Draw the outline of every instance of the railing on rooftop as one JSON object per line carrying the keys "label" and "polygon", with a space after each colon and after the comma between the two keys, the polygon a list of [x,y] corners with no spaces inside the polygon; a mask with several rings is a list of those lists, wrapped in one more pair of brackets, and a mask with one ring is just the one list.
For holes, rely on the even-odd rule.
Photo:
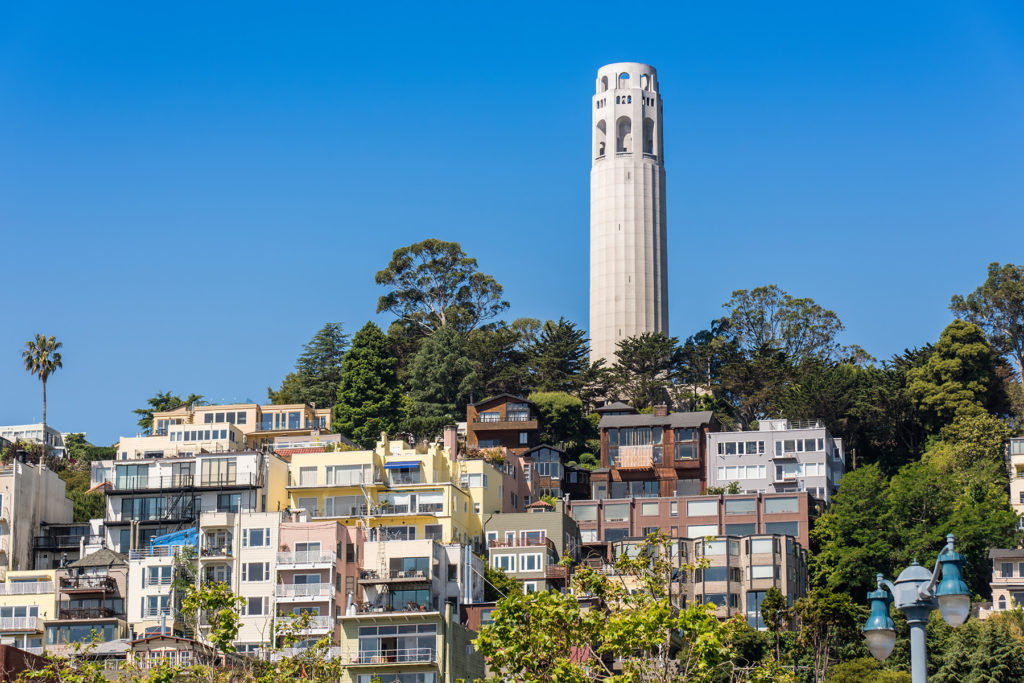
{"label": "railing on rooftop", "polygon": [[85,545],[92,545],[98,544],[103,540],[104,536],[88,534],[90,535],[68,535],[46,536],[37,536],[33,538],[33,548],[40,550],[46,550],[64,548],[78,548],[82,539],[85,539]]}
{"label": "railing on rooftop", "polygon": [[111,577],[103,575],[84,575],[86,576],[64,577],[60,578],[60,587],[62,591],[115,591],[117,588],[116,581]]}
{"label": "railing on rooftop", "polygon": [[54,583],[48,580],[44,581],[24,581],[8,583],[0,583],[0,595],[25,595],[54,593]]}

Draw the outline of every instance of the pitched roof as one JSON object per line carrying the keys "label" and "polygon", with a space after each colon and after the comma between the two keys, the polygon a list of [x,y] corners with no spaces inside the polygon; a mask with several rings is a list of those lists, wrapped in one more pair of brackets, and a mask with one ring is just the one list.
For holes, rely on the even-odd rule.
{"label": "pitched roof", "polygon": [[487,398],[475,403],[467,404],[474,407],[495,401],[496,399],[507,398],[518,402],[522,402],[532,404],[529,400],[524,397],[507,393],[502,393]]}
{"label": "pitched roof", "polygon": [[700,412],[676,412],[663,417],[650,414],[618,415],[606,415],[601,418],[600,429],[641,426],[661,426],[673,428],[695,428],[710,423],[715,419],[713,411],[702,411]]}
{"label": "pitched roof", "polygon": [[93,567],[99,567],[122,566],[127,564],[125,556],[105,548],[102,548],[74,562],[70,563],[70,567],[80,568]]}
{"label": "pitched roof", "polygon": [[1010,558],[1024,558],[1024,549],[990,549],[989,554],[989,559]]}
{"label": "pitched roof", "polygon": [[595,411],[600,414],[607,412],[629,411],[636,412],[634,408],[623,402],[613,402],[596,408]]}

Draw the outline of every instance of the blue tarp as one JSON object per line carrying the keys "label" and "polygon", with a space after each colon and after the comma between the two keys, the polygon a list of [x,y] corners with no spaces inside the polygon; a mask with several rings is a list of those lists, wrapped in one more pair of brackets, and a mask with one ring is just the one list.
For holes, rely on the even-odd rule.
{"label": "blue tarp", "polygon": [[395,469],[418,468],[421,462],[418,461],[404,461],[400,462],[385,463],[384,469]]}
{"label": "blue tarp", "polygon": [[152,538],[149,543],[151,548],[158,546],[183,546],[188,545],[193,546],[197,546],[197,530],[194,528],[189,528],[181,531]]}

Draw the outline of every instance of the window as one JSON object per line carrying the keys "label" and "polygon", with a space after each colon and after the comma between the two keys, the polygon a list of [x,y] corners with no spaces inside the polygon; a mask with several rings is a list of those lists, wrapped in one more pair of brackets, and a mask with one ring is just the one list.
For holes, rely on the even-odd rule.
{"label": "window", "polygon": [[765,522],[765,533],[795,536],[799,536],[799,522],[794,521],[792,522]]}
{"label": "window", "polygon": [[167,566],[154,566],[146,568],[145,582],[144,585],[147,586],[170,585],[172,581],[173,567],[169,565]]}
{"label": "window", "polygon": [[440,541],[442,540],[443,530],[443,526],[435,524],[433,525],[424,525],[424,538]]}
{"label": "window", "polygon": [[716,516],[718,513],[718,500],[708,500],[706,501],[687,501],[687,516]]}
{"label": "window", "polygon": [[605,505],[604,510],[604,521],[608,522],[621,521],[627,521],[629,518],[629,513],[630,503],[617,503],[613,504]]}
{"label": "window", "polygon": [[778,577],[779,567],[771,565],[752,565],[750,568],[750,579],[770,579]]}
{"label": "window", "polygon": [[716,536],[718,533],[718,524],[706,524],[704,525],[687,525],[687,536],[690,538],[699,538],[707,536]]}
{"label": "window", "polygon": [[753,534],[757,532],[756,523],[750,522],[752,523],[734,523],[725,525],[725,534],[730,535],[745,536]]}
{"label": "window", "polygon": [[612,542],[624,539],[629,536],[629,528],[609,528],[604,530],[604,540],[607,541]]}
{"label": "window", "polygon": [[116,480],[115,487],[118,489],[125,489],[148,488],[148,476],[150,465],[118,465],[116,468]]}
{"label": "window", "polygon": [[241,494],[236,493],[234,494],[218,494],[217,499],[217,512],[230,512],[235,513],[239,512]]}
{"label": "window", "polygon": [[499,554],[492,557],[492,565],[496,568],[508,572],[516,572],[516,562],[514,554]]}
{"label": "window", "polygon": [[641,514],[644,516],[658,516],[660,507],[659,503],[648,503],[646,502],[641,504]]}
{"label": "window", "polygon": [[524,431],[519,433],[519,445],[527,445],[529,441],[529,433]]}
{"label": "window", "polygon": [[678,502],[674,501],[670,503],[670,517],[678,517]]}
{"label": "window", "polygon": [[247,600],[245,614],[248,616],[261,616],[266,614],[268,605],[266,604],[267,598],[265,597],[249,597]]}
{"label": "window", "polygon": [[205,458],[202,460],[201,473],[202,486],[221,485],[232,485],[236,483],[236,458]]}
{"label": "window", "polygon": [[479,502],[474,502],[473,505],[473,512],[476,514],[480,514],[481,510],[481,506]]}
{"label": "window", "polygon": [[1014,564],[1009,562],[1001,563],[1001,576],[1004,578],[1010,578],[1014,576]]}
{"label": "window", "polygon": [[299,486],[315,486],[317,483],[317,467],[300,467],[299,472]]}
{"label": "window", "polygon": [[691,460],[696,460],[698,457],[698,453],[696,444],[690,443],[677,443],[674,447],[674,456],[676,461]]}
{"label": "window", "polygon": [[169,596],[164,595],[162,596],[146,596],[143,606],[143,618],[154,618],[166,615],[170,615],[169,604]]}
{"label": "window", "polygon": [[265,547],[270,545],[270,528],[252,528],[250,529],[243,529],[242,536],[242,547]]}
{"label": "window", "polygon": [[746,594],[746,616],[748,624],[751,628],[759,629],[766,628],[761,616],[761,604],[765,595],[765,591],[748,591]]}
{"label": "window", "polygon": [[269,562],[256,562],[254,563],[242,563],[242,581],[251,582],[262,582],[270,580]]}
{"label": "window", "polygon": [[725,502],[725,515],[752,514],[756,514],[756,499],[727,499]]}
{"label": "window", "polygon": [[519,561],[520,567],[520,571],[525,572],[534,572],[543,570],[542,554],[538,553],[533,554],[526,554],[520,555]]}
{"label": "window", "polygon": [[782,498],[766,498],[764,501],[764,510],[765,514],[791,513],[795,513],[799,512],[799,505],[797,497],[786,497]]}
{"label": "window", "polygon": [[596,542],[597,540],[597,529],[584,529],[580,530],[580,534],[581,542],[587,543]]}

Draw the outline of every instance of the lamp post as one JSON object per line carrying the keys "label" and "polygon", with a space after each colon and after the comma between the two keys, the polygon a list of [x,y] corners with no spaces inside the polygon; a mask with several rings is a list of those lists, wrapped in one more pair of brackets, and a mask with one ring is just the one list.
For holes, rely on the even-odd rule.
{"label": "lamp post", "polygon": [[927,683],[926,626],[930,613],[937,608],[946,622],[953,627],[961,626],[969,615],[971,596],[961,574],[963,557],[954,550],[954,537],[951,533],[947,538],[947,543],[938,556],[934,569],[931,573],[915,561],[899,575],[894,585],[878,573],[876,578],[877,590],[868,593],[867,597],[871,604],[871,613],[863,628],[869,649],[874,657],[881,661],[887,658],[893,649],[896,637],[894,624],[889,615],[889,604],[893,602],[906,616],[910,630],[912,683]]}

